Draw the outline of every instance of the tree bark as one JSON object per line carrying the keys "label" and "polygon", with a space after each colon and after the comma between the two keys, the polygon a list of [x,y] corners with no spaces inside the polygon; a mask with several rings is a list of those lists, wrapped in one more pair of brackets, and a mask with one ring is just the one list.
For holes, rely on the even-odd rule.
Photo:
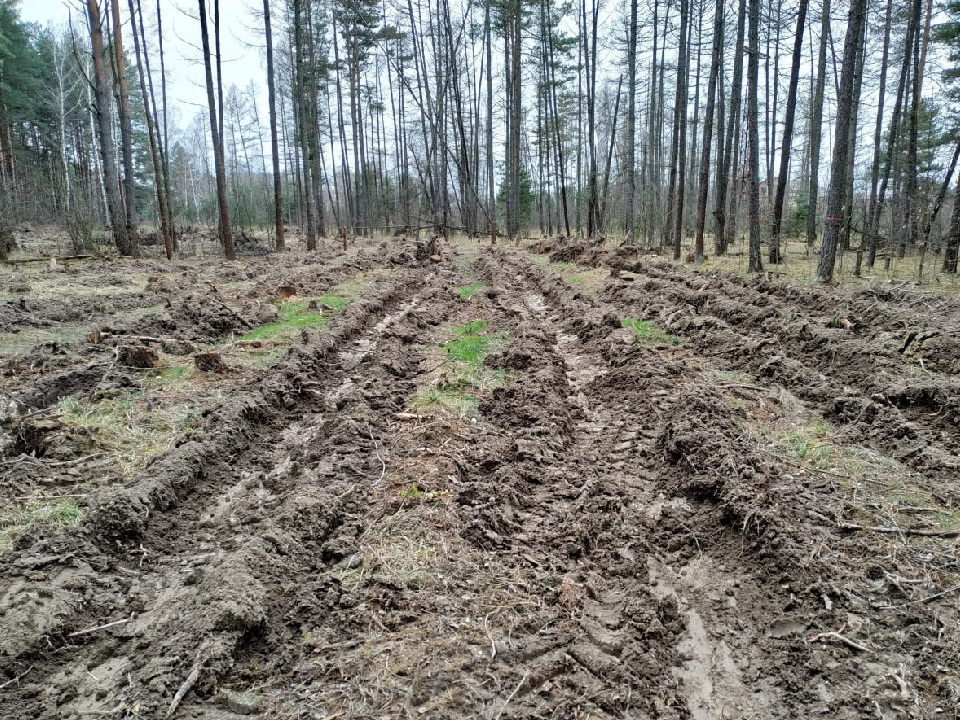
{"label": "tree bark", "polygon": [[133,135],[132,122],[129,105],[129,92],[126,68],[126,57],[123,50],[122,29],[119,5],[121,0],[111,0],[113,24],[114,61],[119,94],[118,110],[121,132],[121,144],[124,172],[124,202],[127,233],[132,255],[136,257],[139,253],[139,245],[137,235],[136,187],[136,180],[133,156]]}
{"label": "tree bark", "polygon": [[784,123],[784,129],[776,191],[774,199],[773,218],[768,260],[773,264],[779,264],[782,260],[780,250],[780,239],[783,211],[796,110],[796,102],[808,0],[800,0],[798,11],[790,79]]}
{"label": "tree bark", "polygon": [[163,241],[167,260],[172,259],[173,246],[169,230],[167,201],[163,179],[163,164],[158,151],[158,134],[151,111],[148,91],[141,54],[140,38],[137,29],[134,0],[127,0],[131,19],[131,31],[134,41],[135,54],[148,133],[152,161],[154,170],[155,190],[156,194]]}
{"label": "tree bark", "polygon": [[827,70],[826,50],[830,24],[830,0],[823,0],[817,75],[812,103],[810,125],[810,156],[811,164],[808,195],[808,212],[806,238],[808,249],[814,245],[817,235],[817,219],[819,215],[819,179],[822,136],[822,113]]}
{"label": "tree bark", "polygon": [[733,165],[738,159],[741,130],[740,120],[741,115],[744,43],[746,15],[746,0],[739,0],[735,54],[728,124],[726,135],[726,146],[724,150],[722,164],[719,170],[718,190],[714,213],[716,224],[714,243],[716,256],[725,254],[728,246],[727,227],[727,194],[729,190]]}
{"label": "tree bark", "polygon": [[843,205],[846,191],[847,157],[849,151],[848,134],[853,110],[855,73],[858,55],[861,51],[866,17],[866,0],[852,0],[848,18],[841,75],[839,88],[834,150],[832,162],[824,235],[815,280],[822,283],[832,282],[838,242],[844,210]]}
{"label": "tree bark", "polygon": [[[225,165],[222,138],[218,126],[218,116],[212,69],[205,0],[198,0],[201,34],[204,62],[211,135],[215,158],[215,169],[221,239],[226,259],[235,260],[235,252],[228,209]],[[88,0],[93,3],[97,0]]]}
{"label": "tree bark", "polygon": [[120,192],[115,150],[111,129],[112,120],[111,95],[107,79],[104,58],[104,48],[100,13],[97,0],[87,0],[87,6],[95,80],[96,111],[103,173],[103,184],[115,243],[120,255],[133,256],[133,249],[127,229]]}
{"label": "tree bark", "polygon": [[625,232],[627,244],[633,245],[635,241],[635,206],[636,184],[636,94],[637,74],[636,70],[637,62],[636,58],[638,29],[638,0],[630,0],[630,20],[628,34],[627,63],[628,67],[628,93],[626,127],[625,131],[626,143],[624,161],[626,168]]}
{"label": "tree bark", "polygon": [[701,162],[699,172],[699,182],[694,255],[694,263],[701,263],[704,258],[704,237],[709,186],[709,174],[715,105],[720,67],[722,60],[723,32],[723,0],[717,0],[715,8],[713,44],[712,48],[710,73],[708,82],[707,101],[705,112]]}
{"label": "tree bark", "polygon": [[749,261],[748,268],[750,272],[760,272],[762,268],[760,249],[760,217],[759,192],[760,150],[758,120],[759,120],[758,101],[759,59],[760,52],[759,43],[760,5],[759,0],[750,0],[749,17],[749,53],[747,79],[747,114],[750,175],[749,180]]}
{"label": "tree bark", "polygon": [[274,201],[275,227],[275,246],[278,251],[284,249],[285,245],[282,199],[282,190],[277,122],[275,77],[270,6],[270,0],[263,0],[266,51],[269,116],[271,139]]}

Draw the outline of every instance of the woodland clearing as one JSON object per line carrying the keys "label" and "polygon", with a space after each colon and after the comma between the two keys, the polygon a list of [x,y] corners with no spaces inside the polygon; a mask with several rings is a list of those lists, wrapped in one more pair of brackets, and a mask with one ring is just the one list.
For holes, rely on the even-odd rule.
{"label": "woodland clearing", "polygon": [[776,276],[693,269],[634,252],[573,243],[491,246],[464,239],[424,243],[359,239],[351,245],[218,260],[85,259],[3,267],[0,333],[3,448],[0,473],[0,718],[373,718],[935,718],[960,713],[960,510],[960,303],[949,295],[881,281],[840,287],[795,284]]}

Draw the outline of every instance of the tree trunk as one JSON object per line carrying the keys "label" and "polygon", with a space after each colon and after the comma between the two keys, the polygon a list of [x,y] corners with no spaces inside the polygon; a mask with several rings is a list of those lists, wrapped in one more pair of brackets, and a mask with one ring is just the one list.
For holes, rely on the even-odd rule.
{"label": "tree trunk", "polygon": [[270,6],[270,0],[264,0],[264,18],[267,70],[267,77],[273,177],[275,226],[276,230],[275,246],[278,251],[284,249],[285,245],[283,215],[281,177],[277,123],[276,98],[275,79]]}
{"label": "tree trunk", "polygon": [[677,111],[679,129],[678,141],[676,207],[671,210],[674,214],[673,245],[673,259],[678,261],[681,257],[686,180],[686,155],[687,147],[686,129],[687,125],[688,75],[690,51],[687,37],[689,25],[689,8],[690,0],[680,0],[680,42],[678,51]]}
{"label": "tree trunk", "polygon": [[638,0],[630,0],[630,21],[628,33],[627,63],[628,67],[628,88],[627,111],[625,139],[626,144],[624,161],[626,168],[626,208],[625,231],[627,244],[633,245],[635,241],[635,206],[636,184],[636,89],[637,79],[636,64],[638,25]]}
{"label": "tree trunk", "polygon": [[759,60],[760,51],[759,44],[760,5],[759,0],[750,0],[749,17],[749,53],[747,79],[747,117],[750,173],[749,182],[749,261],[748,268],[750,272],[760,272],[762,268],[760,249],[760,217],[759,192],[760,150],[758,121],[759,119],[758,100]]}
{"label": "tree trunk", "polygon": [[123,50],[122,31],[119,6],[121,0],[111,0],[113,23],[114,62],[119,93],[118,111],[121,131],[121,144],[124,172],[124,198],[127,233],[132,255],[139,256],[139,245],[137,237],[136,180],[133,156],[133,135],[132,122],[129,105],[129,93],[126,66],[126,57]]}
{"label": "tree trunk", "polygon": [[167,260],[172,259],[173,248],[169,229],[167,200],[163,180],[163,166],[159,153],[154,120],[152,116],[143,62],[141,58],[141,50],[140,39],[137,29],[134,0],[128,0],[131,23],[131,31],[134,41],[135,56],[143,101],[151,154],[154,171],[155,188],[162,235]]}
{"label": "tree trunk", "polygon": [[212,69],[205,0],[198,0],[202,45],[205,68],[205,74],[212,143],[215,157],[215,168],[221,240],[227,260],[235,260],[235,253],[228,209],[225,165],[222,138],[219,131],[217,106]]}
{"label": "tree trunk", "polygon": [[868,202],[868,213],[865,223],[865,231],[861,247],[866,249],[868,254],[868,266],[872,267],[873,261],[869,256],[872,247],[875,256],[877,226],[874,225],[874,217],[879,221],[879,216],[874,214],[878,203],[878,189],[881,153],[884,108],[889,57],[890,34],[892,22],[893,0],[888,0],[885,19],[883,45],[879,80],[877,113],[874,137],[875,146],[871,168],[870,192]]}
{"label": "tree trunk", "polygon": [[955,194],[954,205],[949,229],[946,242],[942,267],[943,272],[956,275],[958,266],[958,254],[960,254],[960,176],[958,176],[957,188]]}
{"label": "tree trunk", "polygon": [[811,164],[808,195],[808,213],[806,233],[806,241],[809,249],[814,245],[817,235],[817,219],[819,215],[819,179],[822,136],[822,125],[823,103],[827,70],[826,50],[830,24],[830,0],[825,0],[822,7],[821,26],[817,74],[811,109],[810,130],[810,160]]}
{"label": "tree trunk", "polygon": [[715,8],[713,43],[707,93],[707,103],[705,111],[701,162],[699,170],[699,182],[694,255],[694,263],[701,263],[704,258],[704,237],[709,186],[709,173],[715,104],[720,66],[722,62],[723,32],[723,0],[717,0]]}
{"label": "tree trunk", "polygon": [[838,240],[844,211],[843,204],[846,192],[847,157],[849,150],[848,136],[853,109],[855,72],[858,56],[861,52],[866,18],[866,0],[852,0],[848,18],[839,90],[834,149],[823,242],[815,278],[817,282],[827,283],[832,282]]}
{"label": "tree trunk", "polygon": [[492,42],[491,5],[488,1],[485,10],[484,29],[486,40],[486,151],[488,210],[490,239],[493,246],[497,243],[497,214],[495,196],[495,186],[493,152],[493,99]]}
{"label": "tree trunk", "polygon": [[893,165],[900,126],[903,103],[909,80],[911,60],[911,48],[916,39],[918,18],[915,14],[911,14],[908,21],[904,47],[904,52],[896,98],[891,117],[886,155],[875,206],[871,208],[871,217],[869,227],[869,236],[867,240],[867,266],[872,268],[875,262],[878,244],[879,226],[881,216],[886,200],[886,192]]}
{"label": "tree trunk", "polygon": [[741,114],[744,43],[746,8],[746,0],[739,0],[736,42],[728,124],[726,135],[726,148],[724,149],[722,165],[719,170],[718,192],[715,204],[714,216],[716,220],[715,239],[715,255],[724,255],[728,247],[727,229],[727,214],[726,207],[727,195],[731,182],[731,172],[738,155],[741,132],[740,120]]}
{"label": "tree trunk", "polygon": [[119,187],[115,148],[111,130],[112,121],[111,94],[108,83],[103,55],[104,51],[100,12],[97,0],[87,0],[87,6],[95,80],[96,113],[97,117],[103,173],[103,184],[115,243],[120,254],[127,256],[133,255],[133,249],[127,229]]}
{"label": "tree trunk", "polygon": [[768,259],[771,264],[781,263],[780,244],[780,237],[785,196],[795,117],[797,91],[808,0],[800,0],[798,11],[790,79],[784,123],[784,129],[776,191],[774,199],[772,228]]}

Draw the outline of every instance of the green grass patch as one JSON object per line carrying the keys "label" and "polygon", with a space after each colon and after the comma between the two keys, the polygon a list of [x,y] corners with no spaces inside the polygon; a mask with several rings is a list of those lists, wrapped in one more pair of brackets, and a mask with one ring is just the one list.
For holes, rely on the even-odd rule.
{"label": "green grass patch", "polygon": [[272,340],[288,336],[303,328],[312,328],[329,325],[329,318],[322,313],[320,309],[311,308],[309,299],[282,304],[280,308],[281,321],[267,324],[256,328],[239,339],[244,341],[265,340]]}
{"label": "green grass patch", "polygon": [[7,506],[0,508],[0,551],[8,549],[18,535],[31,526],[40,525],[54,526],[60,528],[79,525],[84,516],[84,510],[72,499],[46,499],[40,497],[15,506]]}
{"label": "green grass patch", "polygon": [[663,330],[651,321],[628,317],[621,319],[621,326],[633,330],[635,336],[634,340],[635,344],[642,344],[663,343],[675,346],[681,345],[684,340]]}
{"label": "green grass patch", "polygon": [[507,375],[503,370],[487,368],[483,364],[483,360],[492,350],[498,342],[505,338],[506,334],[481,334],[487,326],[486,320],[475,320],[450,330],[456,337],[442,346],[448,358],[445,368],[436,385],[418,396],[414,401],[415,406],[427,411],[475,417],[478,413],[479,398],[484,393],[505,383]]}
{"label": "green grass patch", "polygon": [[333,287],[325,294],[311,298],[307,298],[281,304],[279,310],[281,320],[258,327],[241,337],[240,341],[258,341],[283,340],[294,336],[304,328],[324,328],[329,325],[331,318],[341,313],[346,306],[369,286],[369,281],[362,279],[351,279]]}
{"label": "green grass patch", "polygon": [[470,298],[477,293],[484,289],[484,286],[480,283],[474,283],[458,288],[456,292],[461,299],[466,300]]}
{"label": "green grass patch", "polygon": [[452,330],[457,337],[443,346],[444,350],[452,360],[473,365],[479,366],[484,358],[492,349],[501,336],[481,335],[481,331],[486,327],[487,323],[482,320],[474,320]]}

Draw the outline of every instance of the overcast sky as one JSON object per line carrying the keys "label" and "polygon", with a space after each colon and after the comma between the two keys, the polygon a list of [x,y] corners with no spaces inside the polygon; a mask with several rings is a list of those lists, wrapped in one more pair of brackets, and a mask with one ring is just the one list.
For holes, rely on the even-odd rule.
{"label": "overcast sky", "polygon": [[[207,107],[196,0],[160,0],[162,14],[169,101],[172,119],[179,113],[181,126],[185,126],[201,107]],[[265,67],[261,20],[250,8],[248,0],[221,0],[221,41],[223,57],[224,88],[234,83],[243,89],[252,79],[258,86],[261,101],[266,93],[259,90],[265,87]],[[85,33],[85,0],[25,0],[20,3],[20,15],[25,21],[65,28],[72,12],[74,29],[79,33]],[[159,60],[154,46],[155,34],[156,0],[141,0],[147,26],[148,41],[151,45],[151,68],[156,74],[159,70]],[[133,45],[128,23],[127,2],[121,2],[121,13],[125,28],[125,50],[132,55]]]}

